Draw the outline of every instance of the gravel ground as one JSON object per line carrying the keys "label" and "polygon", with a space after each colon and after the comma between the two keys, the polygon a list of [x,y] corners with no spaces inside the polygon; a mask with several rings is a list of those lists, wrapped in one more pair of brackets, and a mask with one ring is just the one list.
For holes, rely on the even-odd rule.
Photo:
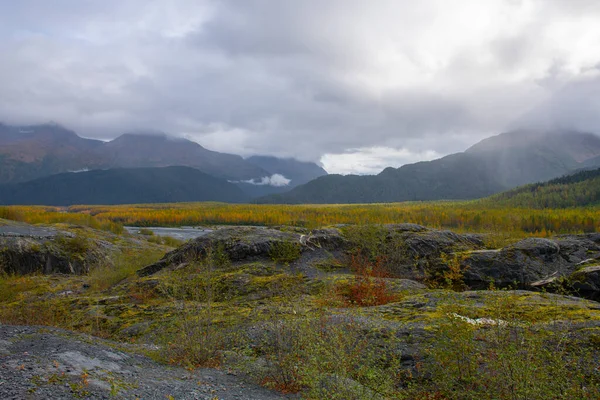
{"label": "gravel ground", "polygon": [[283,399],[288,397],[248,382],[244,377],[213,369],[203,369],[191,371],[162,365],[144,356],[118,350],[114,343],[93,337],[51,328],[0,325],[0,399],[6,400],[41,399],[175,399],[251,399],[260,400]]}

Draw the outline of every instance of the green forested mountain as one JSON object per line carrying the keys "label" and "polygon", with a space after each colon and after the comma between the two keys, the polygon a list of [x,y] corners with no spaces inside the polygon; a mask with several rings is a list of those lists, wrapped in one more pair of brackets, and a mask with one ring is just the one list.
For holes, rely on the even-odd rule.
{"label": "green forested mountain", "polygon": [[237,186],[222,179],[213,177],[193,168],[176,166],[160,168],[137,168],[97,170],[75,173],[63,173],[21,183],[0,185],[0,205],[48,205],[63,206],[77,204],[121,204],[208,201],[239,202],[248,201],[247,195]]}
{"label": "green forested mountain", "polygon": [[565,131],[557,132],[519,130],[509,132],[489,138],[473,146],[465,152],[453,154],[437,160],[406,165],[399,168],[388,168],[374,176],[349,176],[331,175],[322,177],[295,188],[288,192],[258,199],[262,203],[365,203],[452,199],[471,199],[484,197],[525,184],[551,179],[600,161],[600,137],[587,133]]}
{"label": "green forested mountain", "polygon": [[282,194],[268,196],[257,201],[261,203],[368,203],[447,199],[468,199],[488,196],[505,188],[498,181],[477,167],[477,160],[469,155],[451,155],[432,162],[422,162],[405,166],[398,169],[388,168],[376,176],[338,175],[328,175],[316,179]]}
{"label": "green forested mountain", "polygon": [[574,174],[551,180],[547,182],[531,184],[492,196],[481,201],[507,206],[529,208],[562,208],[582,206],[595,205],[600,203],[600,169],[580,171]]}

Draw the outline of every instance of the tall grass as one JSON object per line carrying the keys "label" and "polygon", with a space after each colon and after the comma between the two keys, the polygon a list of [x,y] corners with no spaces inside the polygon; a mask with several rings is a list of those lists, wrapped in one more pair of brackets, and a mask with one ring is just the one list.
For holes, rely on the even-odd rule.
{"label": "tall grass", "polygon": [[380,204],[324,205],[271,205],[204,203],[181,203],[102,206],[73,206],[66,208],[34,206],[14,206],[0,208],[0,217],[19,220],[31,223],[48,223],[63,222],[85,225],[118,233],[122,231],[121,225],[147,226],[246,225],[288,225],[312,228],[338,224],[354,224],[415,223],[435,228],[442,228],[466,232],[486,232],[502,236],[508,234],[513,237],[540,236],[561,233],[575,233],[600,231],[600,207],[588,207],[561,209],[535,209],[504,207],[481,201],[439,201],[435,202],[415,202]]}
{"label": "tall grass", "polygon": [[0,207],[0,218],[33,224],[50,224],[61,223],[86,226],[96,229],[108,231],[121,235],[124,231],[123,225],[107,219],[98,219],[89,214],[81,213],[71,213],[63,211],[57,207],[33,206],[8,206],[4,207]]}
{"label": "tall grass", "polygon": [[75,213],[86,212],[101,220],[108,220],[126,225],[147,226],[172,226],[217,224],[232,225],[291,225],[312,228],[338,224],[376,224],[409,222],[436,228],[444,228],[463,231],[502,233],[506,232],[524,236],[532,235],[543,236],[553,233],[565,233],[590,232],[600,230],[600,207],[537,210],[521,208],[499,207],[492,204],[475,201],[467,202],[414,202],[383,204],[341,205],[267,205],[203,203],[153,204],[113,206],[84,206],[70,207],[69,211]]}

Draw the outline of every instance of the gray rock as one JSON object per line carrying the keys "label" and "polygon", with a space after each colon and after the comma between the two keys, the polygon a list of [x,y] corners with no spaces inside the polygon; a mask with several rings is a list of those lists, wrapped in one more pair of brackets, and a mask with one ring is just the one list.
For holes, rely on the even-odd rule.
{"label": "gray rock", "polygon": [[571,274],[568,280],[573,289],[579,292],[584,294],[588,293],[600,293],[600,265],[596,265],[594,266],[589,266],[581,269]]}
{"label": "gray rock", "polygon": [[103,257],[97,244],[92,240],[86,239],[81,242],[69,235],[42,237],[9,236],[5,235],[0,237],[0,271],[12,274],[42,273],[47,274],[57,273],[68,274],[86,274],[90,268],[98,263]]}
{"label": "gray rock", "polygon": [[[210,369],[199,369],[192,371],[159,364],[136,351],[130,352],[124,347],[113,342],[56,329],[21,326],[15,327],[0,324],[0,344],[9,343],[0,357],[0,399],[71,399],[75,398],[98,399],[164,399],[168,398],[187,399],[255,399],[260,400],[289,398],[288,397],[258,386],[244,376],[234,376],[222,371]],[[88,383],[82,383],[84,374]],[[114,347],[123,347],[118,351]]]}
{"label": "gray rock", "polygon": [[138,276],[148,276],[168,267],[184,264],[199,257],[206,255],[209,249],[222,249],[230,261],[248,261],[269,259],[275,246],[282,243],[293,243],[297,244],[301,252],[339,248],[344,246],[345,240],[337,229],[321,229],[303,233],[278,229],[251,227],[232,227],[219,229],[204,236],[191,240],[168,254],[156,263],[145,267],[138,271]]}
{"label": "gray rock", "polygon": [[499,250],[492,250],[471,252],[463,262],[464,274],[465,281],[474,287],[492,282],[500,286],[513,285],[520,287],[549,288],[556,284],[558,279],[568,276],[575,271],[581,262],[590,259],[600,256],[600,248],[597,242],[598,236],[589,235],[571,235],[558,237],[553,239],[531,238],[523,240]]}
{"label": "gray rock", "polygon": [[404,242],[410,256],[419,259],[435,257],[439,257],[443,253],[448,254],[460,251],[479,249],[483,247],[483,241],[478,235],[463,235],[448,231],[430,230],[416,234],[403,234]]}

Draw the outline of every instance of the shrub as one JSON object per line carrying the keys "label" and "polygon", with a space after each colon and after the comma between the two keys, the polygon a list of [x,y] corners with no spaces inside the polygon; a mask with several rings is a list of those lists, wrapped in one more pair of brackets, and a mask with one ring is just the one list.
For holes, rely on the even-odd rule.
{"label": "shrub", "polygon": [[363,307],[364,306],[373,306],[386,304],[391,302],[398,301],[399,296],[391,291],[386,280],[388,276],[383,266],[383,258],[379,258],[374,262],[370,262],[366,257],[359,254],[351,255],[350,266],[355,275],[348,284],[338,284],[336,288],[337,293],[345,300],[346,305]]}
{"label": "shrub", "polygon": [[441,271],[428,272],[428,275],[425,280],[428,286],[434,288],[439,288],[448,289],[456,291],[463,291],[468,289],[467,285],[464,281],[464,273],[467,268],[463,266],[463,262],[467,255],[465,254],[454,253],[450,255],[442,252],[440,259],[444,266]]}
{"label": "shrub", "polygon": [[72,237],[66,236],[56,236],[55,242],[59,245],[61,249],[71,257],[76,258],[83,262],[88,252],[91,248],[91,243],[89,239],[82,235],[78,234]]}
{"label": "shrub", "polygon": [[562,324],[542,324],[520,319],[515,296],[492,296],[491,304],[487,309],[488,315],[484,322],[472,320],[462,316],[470,311],[466,308],[457,305],[447,308],[447,318],[441,325],[428,352],[431,358],[424,369],[431,379],[415,385],[416,397],[436,396],[445,399],[600,399],[600,377],[595,367],[597,360],[593,351],[569,333],[569,327]]}
{"label": "shrub", "polygon": [[91,269],[88,275],[90,287],[95,290],[101,291],[109,288],[129,277],[134,275],[137,270],[156,261],[162,257],[163,252],[158,250],[149,250],[142,252],[130,250],[119,253],[114,253],[113,258],[113,264],[104,264]]}
{"label": "shrub", "polygon": [[288,264],[296,260],[300,257],[301,253],[300,243],[289,242],[285,241],[274,243],[269,253],[270,257],[274,262],[284,264]]}
{"label": "shrub", "polygon": [[203,285],[195,284],[197,281],[184,278],[175,273],[171,279],[163,283],[160,289],[163,294],[168,296],[177,306],[176,314],[172,321],[171,333],[162,338],[165,343],[165,350],[162,357],[172,363],[189,367],[210,366],[217,366],[220,362],[220,351],[224,347],[225,335],[223,329],[213,321],[215,316],[213,306],[216,295],[216,289],[213,279],[213,271],[225,263],[223,251],[209,248],[205,256],[201,257],[192,257],[188,266],[184,272],[187,275],[195,275],[202,278]]}
{"label": "shrub", "polygon": [[27,276],[15,275],[0,272],[0,302],[11,302],[16,300],[20,294],[33,289],[37,286],[37,282],[35,281],[35,277],[31,275]]}
{"label": "shrub", "polygon": [[263,330],[263,341],[254,349],[267,360],[267,368],[263,370],[261,380],[267,386],[289,393],[303,391],[307,398],[348,399],[377,398],[375,397],[394,398],[399,395],[400,358],[396,351],[395,339],[393,335],[381,339],[376,346],[371,343],[372,338],[368,337],[359,323],[350,317],[335,317],[322,316],[314,318],[303,318],[291,321],[278,321],[268,323]]}
{"label": "shrub", "polygon": [[15,208],[7,207],[0,207],[0,218],[3,219],[13,220],[18,221],[22,221],[23,219],[23,214],[16,209]]}
{"label": "shrub", "polygon": [[184,241],[169,236],[165,236],[155,235],[154,236],[150,236],[146,238],[146,240],[153,243],[165,245],[171,247],[178,247],[184,243]]}

